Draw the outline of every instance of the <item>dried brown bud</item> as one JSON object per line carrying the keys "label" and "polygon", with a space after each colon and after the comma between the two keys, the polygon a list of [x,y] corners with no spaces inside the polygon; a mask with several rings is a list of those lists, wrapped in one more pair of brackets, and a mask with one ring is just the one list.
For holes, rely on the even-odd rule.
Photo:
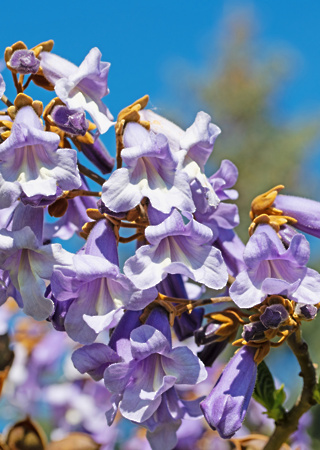
{"label": "dried brown bud", "polygon": [[67,200],[64,198],[60,198],[55,201],[55,202],[48,206],[48,211],[50,215],[50,216],[58,218],[63,216],[66,212],[68,208],[68,200]]}
{"label": "dried brown bud", "polygon": [[18,422],[11,427],[7,435],[6,442],[10,449],[11,450],[45,450],[46,446],[46,440],[45,435],[43,431],[39,425],[27,418],[27,419]]}

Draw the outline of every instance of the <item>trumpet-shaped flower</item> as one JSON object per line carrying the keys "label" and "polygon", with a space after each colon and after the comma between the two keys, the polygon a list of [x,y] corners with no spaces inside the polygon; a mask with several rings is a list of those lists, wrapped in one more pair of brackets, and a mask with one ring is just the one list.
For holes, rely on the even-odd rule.
{"label": "trumpet-shaped flower", "polygon": [[65,330],[71,338],[81,343],[87,344],[94,341],[98,333],[104,329],[114,327],[118,322],[123,313],[123,308],[135,310],[139,310],[151,302],[157,295],[156,289],[137,290],[126,276],[121,274],[117,262],[117,252],[115,238],[112,227],[107,221],[101,220],[94,227],[90,233],[85,248],[84,253],[75,255],[71,266],[58,268],[54,271],[51,281],[52,292],[57,301],[73,300],[66,313],[64,321]]}
{"label": "trumpet-shaped flower", "polygon": [[260,303],[270,294],[284,295],[297,302],[309,304],[314,304],[318,303],[318,298],[315,294],[320,288],[320,276],[318,272],[305,266],[308,261],[310,252],[308,243],[305,237],[300,234],[295,235],[292,239],[288,249],[285,248],[274,229],[268,225],[259,225],[257,229],[249,241],[244,252],[244,261],[247,267],[246,269],[239,273],[230,289],[230,295],[233,300],[239,307],[248,308]]}
{"label": "trumpet-shaped flower", "polygon": [[219,205],[219,199],[212,186],[206,176],[204,170],[204,166],[212,152],[215,141],[217,137],[221,132],[220,128],[211,122],[211,117],[206,113],[201,111],[197,115],[193,124],[185,131],[166,119],[149,110],[142,110],[139,113],[143,120],[149,121],[151,130],[158,134],[162,134],[167,137],[171,151],[179,158],[179,169],[186,173],[191,187],[193,197],[199,197],[199,193],[203,196],[202,205],[202,213],[207,207]]}
{"label": "trumpet-shaped flower", "polygon": [[58,149],[60,137],[54,133],[43,131],[39,118],[31,106],[25,106],[18,111],[10,135],[0,146],[0,208],[5,208],[11,205],[22,193],[28,197],[56,195],[57,185],[64,190],[78,188],[81,183],[77,167],[76,151],[71,149]]}
{"label": "trumpet-shaped flower", "polygon": [[95,46],[88,54],[79,67],[61,57],[50,52],[42,52],[39,57],[41,61],[41,67],[46,78],[54,85],[56,93],[61,100],[72,110],[83,109],[90,114],[100,133],[105,133],[113,124],[113,118],[108,109],[101,100],[105,96],[109,93],[107,82],[110,63],[101,61],[101,52]]}
{"label": "trumpet-shaped flower", "polygon": [[168,140],[164,135],[149,132],[138,123],[127,123],[124,134],[124,141],[125,147],[120,154],[127,167],[116,170],[104,184],[102,191],[102,200],[109,209],[115,212],[127,211],[133,208],[146,196],[154,208],[168,214],[174,206],[183,211],[193,212],[195,207],[191,197],[191,193],[187,175],[181,171],[177,170],[178,160],[170,148]]}
{"label": "trumpet-shaped flower", "polygon": [[[135,422],[141,423],[151,418],[161,404],[162,396],[174,386],[182,384],[196,384],[208,377],[205,368],[195,355],[186,347],[171,348],[171,340],[170,329],[166,315],[162,310],[155,310],[146,324],[134,329],[131,333],[127,355],[123,361],[109,365],[104,373],[105,386],[112,392],[121,395],[119,406],[121,412],[124,417]],[[157,327],[161,323],[162,332]]]}
{"label": "trumpet-shaped flower", "polygon": [[227,281],[227,270],[220,251],[210,245],[212,234],[210,229],[192,219],[185,226],[182,216],[176,209],[167,218],[157,225],[147,227],[145,234],[149,245],[142,246],[137,250],[135,255],[127,260],[124,267],[124,272],[139,289],[154,286],[165,278],[168,273],[185,275],[196,281],[214,289],[219,289],[224,287]]}
{"label": "trumpet-shaped flower", "polygon": [[242,347],[232,358],[224,369],[215,386],[205,400],[200,403],[201,408],[210,427],[217,431],[222,438],[227,439],[231,438],[238,429],[240,428],[245,417],[255,384],[257,372],[257,365],[253,360],[256,349],[251,347]]}

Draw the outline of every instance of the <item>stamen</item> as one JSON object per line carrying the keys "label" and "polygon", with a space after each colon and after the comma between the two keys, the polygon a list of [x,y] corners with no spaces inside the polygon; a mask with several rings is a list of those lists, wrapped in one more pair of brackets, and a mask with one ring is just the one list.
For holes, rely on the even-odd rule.
{"label": "stamen", "polygon": [[119,242],[122,243],[128,243],[140,238],[144,237],[144,233],[137,233],[129,237],[119,237]]}

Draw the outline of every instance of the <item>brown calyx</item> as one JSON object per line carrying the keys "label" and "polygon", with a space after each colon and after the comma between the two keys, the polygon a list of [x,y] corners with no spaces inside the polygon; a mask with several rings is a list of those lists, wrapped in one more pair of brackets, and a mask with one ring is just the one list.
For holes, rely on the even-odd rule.
{"label": "brown calyx", "polygon": [[281,226],[288,223],[291,224],[295,224],[297,220],[289,216],[284,216],[283,211],[274,207],[273,204],[278,194],[284,187],[283,185],[279,185],[274,187],[268,191],[258,196],[252,201],[251,206],[250,217],[252,222],[249,228],[249,235],[252,236],[258,224],[268,224],[274,228],[277,233],[279,232]]}

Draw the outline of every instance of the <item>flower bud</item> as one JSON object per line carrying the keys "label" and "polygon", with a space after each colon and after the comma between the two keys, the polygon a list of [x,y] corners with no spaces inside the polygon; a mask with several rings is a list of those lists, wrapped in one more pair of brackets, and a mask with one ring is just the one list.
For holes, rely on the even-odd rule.
{"label": "flower bud", "polygon": [[269,328],[275,329],[278,328],[283,321],[287,320],[288,316],[288,313],[286,309],[283,305],[279,304],[274,304],[272,305],[267,307],[261,316],[260,315],[260,320],[264,326],[264,327]]}
{"label": "flower bud", "polygon": [[296,314],[302,319],[307,320],[311,320],[315,318],[317,314],[317,309],[314,305],[297,303],[296,307],[295,308],[295,314]]}
{"label": "flower bud", "polygon": [[51,112],[51,116],[56,125],[62,130],[72,135],[79,135],[84,136],[89,128],[89,124],[85,117],[85,112],[82,110],[74,110],[70,109],[65,106],[61,105],[55,105]]}
{"label": "flower bud", "polygon": [[15,51],[12,55],[9,62],[9,66],[17,72],[23,74],[37,74],[40,64],[40,60],[36,58],[35,53],[31,50],[21,49]]}
{"label": "flower bud", "polygon": [[255,340],[260,340],[264,338],[264,332],[268,329],[259,321],[255,322],[253,322],[246,325],[244,325],[242,335],[241,335],[243,339],[247,342]]}
{"label": "flower bud", "polygon": [[257,364],[254,362],[255,348],[245,346],[236,352],[223,371],[215,386],[205,400],[200,403],[205,418],[212,429],[217,430],[220,436],[225,439],[230,439],[241,426],[245,416],[253,391],[255,385],[257,370]]}

